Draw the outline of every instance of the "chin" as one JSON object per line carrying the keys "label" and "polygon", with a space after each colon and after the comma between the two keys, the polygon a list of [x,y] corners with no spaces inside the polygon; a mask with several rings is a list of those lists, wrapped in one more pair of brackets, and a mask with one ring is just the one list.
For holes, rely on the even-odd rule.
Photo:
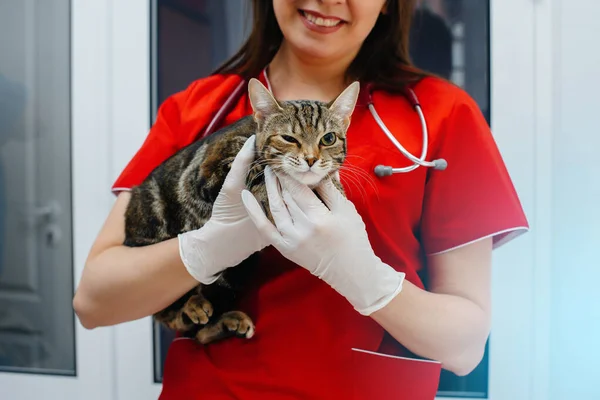
{"label": "chin", "polygon": [[321,44],[321,47],[320,45],[313,43],[297,46],[299,51],[305,56],[317,59],[330,59],[333,57],[332,52],[328,50],[326,45]]}
{"label": "chin", "polygon": [[330,49],[328,45],[323,43],[311,43],[304,46],[299,46],[299,50],[307,57],[319,60],[331,60],[344,56],[340,52]]}
{"label": "chin", "polygon": [[324,40],[323,38],[318,39],[310,37],[306,37],[304,33],[298,33],[297,35],[293,35],[288,41],[290,48],[292,48],[295,53],[299,53],[306,57],[309,57],[321,60],[329,60],[343,57],[348,51],[344,51],[345,43],[339,43],[339,41]]}
{"label": "chin", "polygon": [[298,181],[310,187],[318,185],[325,176],[327,174],[322,174],[309,171],[305,172],[296,172],[292,174],[292,177]]}

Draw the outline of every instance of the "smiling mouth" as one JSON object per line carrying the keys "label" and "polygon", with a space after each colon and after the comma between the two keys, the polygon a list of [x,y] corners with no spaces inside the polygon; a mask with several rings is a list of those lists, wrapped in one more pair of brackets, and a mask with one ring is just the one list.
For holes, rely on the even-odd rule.
{"label": "smiling mouth", "polygon": [[316,25],[321,27],[330,28],[335,27],[342,24],[344,21],[340,19],[336,18],[329,18],[315,15],[315,14],[307,12],[303,10],[299,10],[299,13],[303,16],[310,22]]}

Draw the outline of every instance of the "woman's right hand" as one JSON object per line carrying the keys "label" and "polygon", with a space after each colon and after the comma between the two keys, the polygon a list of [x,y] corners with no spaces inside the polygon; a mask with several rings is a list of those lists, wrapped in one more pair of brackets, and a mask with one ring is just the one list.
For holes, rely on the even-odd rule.
{"label": "woman's right hand", "polygon": [[74,308],[83,326],[90,329],[100,326],[108,326],[145,317],[164,309],[202,281],[209,282],[225,269],[236,265],[267,245],[249,218],[241,200],[241,192],[245,187],[245,179],[248,168],[254,157],[252,137],[237,155],[230,172],[214,206],[212,217],[202,229],[158,243],[140,247],[130,247],[122,245],[125,239],[125,213],[131,194],[127,192],[121,192],[91,248],[73,302]]}
{"label": "woman's right hand", "polygon": [[182,260],[188,272],[198,281],[205,284],[213,283],[219,276],[221,272],[227,268],[236,266],[254,253],[266,247],[269,243],[260,233],[250,218],[242,202],[241,195],[242,190],[246,189],[246,177],[251,164],[255,158],[255,136],[253,135],[246,142],[235,158],[221,190],[213,206],[211,218],[202,228],[178,235],[180,254]]}

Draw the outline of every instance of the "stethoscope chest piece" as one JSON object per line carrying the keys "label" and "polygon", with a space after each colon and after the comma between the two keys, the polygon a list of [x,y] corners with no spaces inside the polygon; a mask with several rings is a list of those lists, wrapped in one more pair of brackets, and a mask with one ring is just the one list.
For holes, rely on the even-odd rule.
{"label": "stethoscope chest piece", "polygon": [[421,125],[423,146],[420,157],[416,157],[404,148],[392,134],[383,122],[374,107],[372,97],[370,92],[371,88],[369,86],[365,89],[369,91],[367,95],[368,101],[368,107],[373,117],[380,128],[401,153],[413,163],[411,166],[400,168],[395,168],[391,166],[381,165],[377,165],[374,169],[375,176],[382,177],[390,176],[397,173],[406,173],[412,171],[420,166],[433,168],[437,170],[445,170],[448,165],[447,161],[442,158],[431,161],[426,161],[425,159],[428,149],[428,130],[426,120],[423,114],[421,106],[416,95],[413,90],[407,89],[404,95],[418,114]]}

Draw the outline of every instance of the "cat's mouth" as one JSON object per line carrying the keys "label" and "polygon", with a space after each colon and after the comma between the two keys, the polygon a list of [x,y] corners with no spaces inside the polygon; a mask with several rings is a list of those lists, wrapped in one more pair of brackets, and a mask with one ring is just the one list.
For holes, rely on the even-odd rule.
{"label": "cat's mouth", "polygon": [[313,162],[309,165],[300,161],[296,158],[286,158],[270,164],[276,174],[285,175],[296,181],[311,187],[318,185],[321,181],[331,173],[332,169],[330,163],[317,162]]}
{"label": "cat's mouth", "polygon": [[323,173],[318,173],[311,170],[306,171],[289,171],[288,173],[291,177],[300,182],[310,187],[318,184],[327,174]]}

